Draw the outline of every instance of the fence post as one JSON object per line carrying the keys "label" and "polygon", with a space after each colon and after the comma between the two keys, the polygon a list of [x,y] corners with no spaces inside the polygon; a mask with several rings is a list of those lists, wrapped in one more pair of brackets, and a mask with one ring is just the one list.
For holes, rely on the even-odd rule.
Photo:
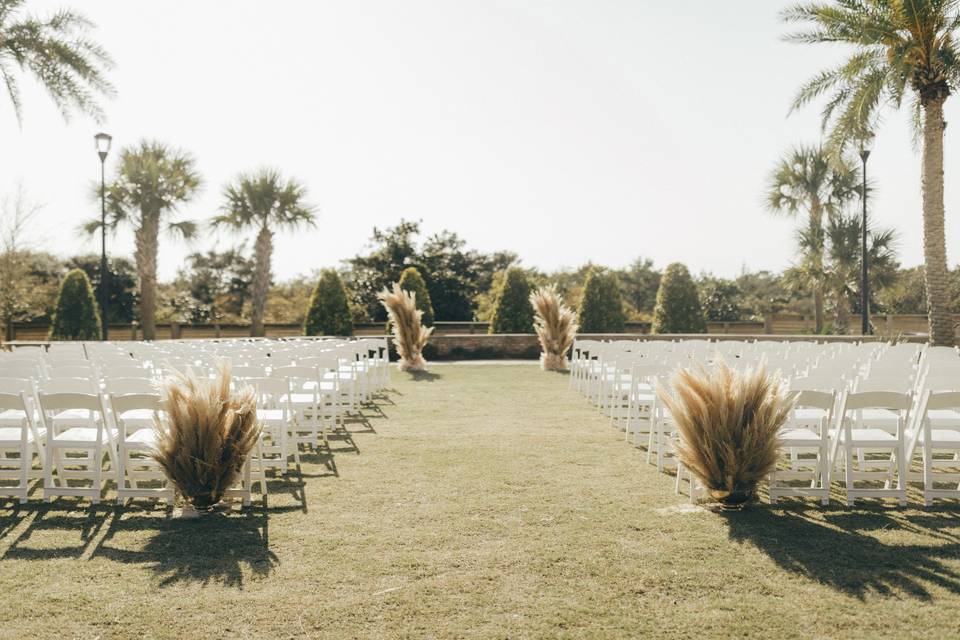
{"label": "fence post", "polygon": [[768,335],[773,333],[773,321],[772,316],[768,315],[763,316],[763,328],[764,334],[768,334]]}
{"label": "fence post", "polygon": [[175,321],[171,321],[170,326],[170,338],[174,340],[179,339],[180,334],[180,330],[179,323]]}

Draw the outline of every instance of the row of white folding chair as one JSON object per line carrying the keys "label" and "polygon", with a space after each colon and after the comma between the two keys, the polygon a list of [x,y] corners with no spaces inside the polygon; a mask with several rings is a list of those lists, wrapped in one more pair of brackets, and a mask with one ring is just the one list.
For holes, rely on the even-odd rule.
{"label": "row of white folding chair", "polygon": [[[118,504],[132,497],[152,497],[172,501],[173,493],[158,465],[151,456],[155,443],[155,424],[161,396],[154,394],[97,395],[88,393],[39,393],[36,415],[25,399],[21,404],[23,420],[20,430],[20,465],[27,464],[31,467],[32,453],[24,457],[25,445],[33,444],[37,433],[44,442],[43,451],[44,498],[49,501],[60,496],[87,496],[94,504],[99,503],[107,478],[116,480]],[[259,483],[261,492],[266,492],[265,478],[259,465],[260,475],[254,476],[251,470],[257,459],[250,459],[243,472],[240,487],[232,492],[242,498],[245,504],[250,504],[252,484]],[[15,494],[23,503],[27,496],[26,472],[19,468],[21,481],[16,488]],[[111,474],[107,476],[103,467],[104,456],[111,462]],[[84,486],[74,485],[71,481],[87,482]],[[39,426],[33,423],[35,414],[39,419]],[[141,485],[146,482],[154,483],[150,488]],[[8,468],[8,459],[1,462]]]}
{"label": "row of white folding chair", "polygon": [[[907,460],[903,441],[911,406],[910,392],[895,393],[880,391],[854,393],[844,390],[841,397],[840,420],[834,429],[834,456],[844,464],[844,480],[849,502],[861,497],[893,496],[901,501],[905,499],[904,477]],[[810,480],[810,488],[780,487],[771,494],[774,499],[783,495],[813,495],[828,500],[829,483],[829,467],[835,460],[824,454],[830,411],[833,405],[833,395],[809,390],[803,393],[806,403],[816,405],[815,400],[819,400],[820,406],[814,406],[819,412],[817,421],[824,422],[817,431],[813,446],[813,464],[802,470],[800,453],[811,441],[810,435],[794,433],[798,438],[785,438],[785,444],[791,452],[790,471]],[[662,447],[648,445],[648,456],[657,455],[658,468],[666,466],[669,460]],[[650,435],[660,434],[670,438],[662,416],[656,416]],[[868,456],[884,452],[886,456],[879,465],[861,469]],[[884,489],[857,486],[858,481],[878,478],[884,480]],[[889,424],[872,425],[877,415],[886,418],[890,412],[897,415],[891,432]],[[638,415],[629,409],[625,417],[628,437],[634,430],[630,421]],[[864,424],[863,414],[872,410],[872,417]],[[655,395],[645,390],[651,402],[655,402]]]}

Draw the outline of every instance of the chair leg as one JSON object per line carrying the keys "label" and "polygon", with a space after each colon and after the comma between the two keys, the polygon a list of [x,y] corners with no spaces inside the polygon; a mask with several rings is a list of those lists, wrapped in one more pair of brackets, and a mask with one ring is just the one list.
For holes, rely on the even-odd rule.
{"label": "chair leg", "polygon": [[854,488],[853,483],[853,470],[852,449],[847,442],[844,447],[844,465],[845,481],[847,497],[846,501],[848,506],[854,506],[854,500],[851,496],[850,491]]}
{"label": "chair leg", "polygon": [[117,497],[116,501],[117,505],[123,505],[124,501],[123,493],[126,488],[126,479],[125,475],[126,471],[126,457],[127,453],[123,445],[121,444],[118,454],[118,458],[116,467],[117,477],[116,481],[117,485]]}

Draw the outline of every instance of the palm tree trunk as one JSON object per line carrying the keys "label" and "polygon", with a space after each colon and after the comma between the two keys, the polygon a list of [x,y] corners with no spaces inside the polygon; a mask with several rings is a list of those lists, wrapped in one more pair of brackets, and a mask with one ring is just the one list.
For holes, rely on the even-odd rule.
{"label": "palm tree trunk", "polygon": [[949,285],[945,242],[944,215],[943,136],[944,132],[943,105],[945,98],[928,100],[924,103],[923,160],[922,190],[923,194],[924,269],[931,343],[936,346],[952,346],[955,340],[952,314],[950,310]]}
{"label": "palm tree trunk", "polygon": [[[815,321],[815,333],[822,334],[824,317],[824,295],[822,282],[816,282],[814,286],[813,297]],[[811,238],[821,238],[823,231],[823,220],[822,205],[815,196],[810,203],[810,226]],[[822,243],[815,247],[811,247],[812,257],[815,268],[818,273],[822,270],[823,260],[823,248]]]}
{"label": "palm tree trunk", "polygon": [[135,232],[135,258],[140,280],[140,299],[139,303],[140,319],[144,340],[156,340],[156,324],[155,320],[156,306],[157,264],[159,225],[159,216],[150,214],[142,214],[141,227]]}
{"label": "palm tree trunk", "polygon": [[815,321],[815,334],[821,334],[823,330],[824,314],[824,295],[819,285],[817,285],[813,293],[813,298]]}
{"label": "palm tree trunk", "polygon": [[255,273],[251,303],[251,336],[261,336],[265,335],[264,326],[264,319],[266,303],[271,279],[272,233],[268,228],[262,226],[255,243]]}
{"label": "palm tree trunk", "polygon": [[849,335],[849,330],[850,308],[847,292],[843,290],[838,290],[837,295],[836,308],[835,333],[841,335]]}

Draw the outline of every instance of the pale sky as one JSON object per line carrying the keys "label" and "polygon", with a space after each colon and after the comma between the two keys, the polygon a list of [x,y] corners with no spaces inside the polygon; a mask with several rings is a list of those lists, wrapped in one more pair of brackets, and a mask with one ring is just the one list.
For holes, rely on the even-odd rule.
{"label": "pale sky", "polygon": [[[763,186],[772,164],[790,145],[819,139],[818,108],[787,116],[796,87],[821,68],[841,60],[842,50],[782,43],[778,11],[790,2],[775,0],[674,0],[666,3],[641,0],[475,0],[257,1],[29,0],[29,10],[42,14],[65,5],[79,10],[99,25],[93,36],[114,55],[117,98],[104,104],[109,118],[102,126],[80,115],[65,124],[48,98],[30,82],[24,86],[25,120],[19,129],[8,101],[0,98],[0,192],[11,193],[18,181],[44,206],[34,241],[42,249],[65,255],[99,250],[99,241],[82,237],[75,227],[100,211],[88,198],[90,182],[100,175],[92,135],[102,129],[114,135],[114,150],[146,136],[191,151],[206,182],[201,196],[184,207],[186,217],[205,220],[219,208],[222,184],[238,172],[268,165],[305,181],[321,215],[318,229],[277,237],[273,271],[279,279],[338,264],[364,247],[373,226],[390,226],[401,218],[422,219],[425,232],[453,229],[480,251],[515,250],[526,265],[549,269],[592,261],[618,268],[643,255],[660,267],[674,261],[729,277],[747,268],[782,269],[794,255],[792,222],[772,218],[762,207]],[[906,113],[890,115],[879,135],[868,172],[878,188],[871,205],[875,222],[900,229],[900,260],[909,267],[922,261],[919,156],[912,149]],[[955,145],[948,134],[946,149],[948,254],[951,264],[959,260],[956,190],[950,188]],[[215,238],[208,232],[191,246],[169,240],[160,245],[161,278],[172,278],[186,251],[210,248]],[[132,254],[132,234],[126,229],[110,242],[110,251]],[[947,102],[947,121],[957,113],[960,96]],[[221,237],[221,249],[236,241]]]}

